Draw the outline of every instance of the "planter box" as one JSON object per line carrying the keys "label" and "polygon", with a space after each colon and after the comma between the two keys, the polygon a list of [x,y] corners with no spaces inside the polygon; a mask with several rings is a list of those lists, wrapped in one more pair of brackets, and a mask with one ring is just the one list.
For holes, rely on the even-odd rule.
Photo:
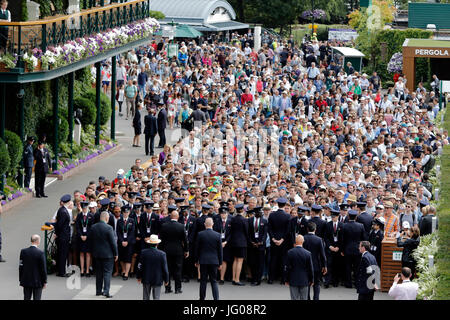
{"label": "planter box", "polygon": [[77,173],[78,173],[85,168],[96,162],[112,155],[120,150],[122,146],[123,145],[119,144],[114,147],[93,158],[86,162],[81,164],[65,173],[61,174],[47,174],[48,177],[55,177],[59,180],[63,180],[68,178]]}
{"label": "planter box", "polygon": [[26,192],[28,193],[24,193],[24,195],[20,197],[7,202],[6,204],[2,205],[2,208],[4,212],[9,210],[14,207],[20,204],[33,198],[33,192]]}

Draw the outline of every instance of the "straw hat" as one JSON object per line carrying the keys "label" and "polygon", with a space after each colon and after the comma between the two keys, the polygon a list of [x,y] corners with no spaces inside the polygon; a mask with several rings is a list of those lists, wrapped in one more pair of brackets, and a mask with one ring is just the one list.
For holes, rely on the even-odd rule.
{"label": "straw hat", "polygon": [[147,243],[152,244],[158,244],[162,241],[158,238],[158,235],[154,234],[152,234],[149,239],[150,240],[146,240]]}

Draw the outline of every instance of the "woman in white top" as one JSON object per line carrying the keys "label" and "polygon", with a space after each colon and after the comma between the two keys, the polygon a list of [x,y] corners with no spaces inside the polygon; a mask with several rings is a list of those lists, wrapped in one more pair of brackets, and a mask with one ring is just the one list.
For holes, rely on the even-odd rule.
{"label": "woman in white top", "polygon": [[122,111],[122,106],[125,96],[124,84],[121,84],[118,89],[116,95],[116,100],[118,101],[119,107],[119,115],[120,117],[123,116]]}

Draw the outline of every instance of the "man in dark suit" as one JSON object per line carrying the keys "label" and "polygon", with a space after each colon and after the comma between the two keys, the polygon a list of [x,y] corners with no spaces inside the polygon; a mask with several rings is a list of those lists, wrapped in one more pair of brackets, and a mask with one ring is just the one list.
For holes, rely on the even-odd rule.
{"label": "man in dark suit", "polygon": [[367,241],[361,241],[359,246],[359,250],[362,255],[357,272],[356,277],[356,285],[358,296],[358,300],[373,301],[376,284],[372,283],[368,283],[369,277],[373,275],[378,267],[375,257],[369,252],[370,247],[370,243]]}
{"label": "man in dark suit", "polygon": [[332,221],[328,222],[325,227],[325,233],[324,237],[325,243],[325,249],[327,260],[327,273],[325,277],[325,288],[328,288],[332,281],[333,287],[337,287],[339,284],[339,279],[342,274],[342,258],[341,253],[343,249],[341,240],[342,240],[341,235],[344,223],[338,221],[339,215],[339,210],[331,209]]}
{"label": "man in dark suit", "polygon": [[[148,113],[149,114],[145,116],[144,121],[145,126],[144,130],[145,138],[145,151],[146,155],[149,155],[149,151],[151,156],[155,155],[154,154],[154,143],[155,137],[158,131],[158,127],[157,120],[155,116],[155,110],[149,107],[147,109]],[[149,148],[149,141],[150,143],[150,151]]]}
{"label": "man in dark suit", "polygon": [[305,212],[310,211],[310,208],[305,206],[299,206],[297,209],[297,217],[293,217],[289,222],[289,229],[290,243],[295,246],[295,242],[296,236],[300,234],[304,236],[307,232],[307,222],[308,222],[304,216]]}
{"label": "man in dark suit", "polygon": [[34,161],[33,148],[34,138],[30,136],[30,137],[27,138],[27,143],[24,149],[23,155],[24,175],[25,173],[24,182],[24,186],[25,188],[29,188],[30,182],[32,175],[32,170],[34,165]]}
{"label": "man in dark suit", "polygon": [[88,236],[89,243],[93,256],[96,260],[96,296],[104,295],[108,298],[112,298],[109,292],[110,288],[110,282],[112,274],[114,262],[118,260],[118,249],[114,234],[113,228],[109,225],[107,223],[109,219],[109,212],[102,212],[100,216],[100,222],[92,226]]}
{"label": "man in dark suit", "polygon": [[241,210],[238,210],[235,216],[231,220],[230,244],[232,252],[232,256],[234,257],[233,264],[233,279],[232,284],[242,286],[246,284],[240,282],[240,276],[243,262],[246,257],[247,253],[247,246],[249,241],[248,226],[247,219],[242,216]]}
{"label": "man in dark suit", "polygon": [[142,250],[138,266],[137,277],[138,283],[143,283],[143,300],[150,300],[151,292],[153,296],[153,300],[159,300],[162,284],[168,285],[169,279],[169,274],[165,252],[157,249],[157,246],[161,241],[156,234],[152,234],[146,242],[150,248]]}
{"label": "man in dark suit", "polygon": [[219,211],[219,216],[214,220],[213,230],[221,234],[221,238],[223,251],[223,259],[222,266],[220,272],[220,277],[219,284],[223,285],[225,280],[225,275],[227,268],[227,264],[231,262],[231,247],[230,243],[231,235],[231,225],[232,217],[229,213],[228,203],[222,201]]}
{"label": "man in dark suit", "polygon": [[345,287],[352,288],[352,272],[354,277],[357,271],[360,260],[359,243],[367,239],[367,236],[363,225],[355,221],[358,213],[354,210],[349,210],[348,214],[349,218],[348,222],[344,224],[342,233],[343,251],[340,255],[344,256],[345,264],[345,272],[346,274]]}
{"label": "man in dark suit", "polygon": [[271,242],[270,253],[269,279],[267,283],[272,284],[281,270],[281,282],[284,283],[285,278],[284,269],[286,262],[287,245],[283,242],[287,242],[289,234],[288,232],[290,217],[283,209],[287,201],[285,198],[279,198],[277,201],[279,209],[269,215],[268,224],[268,231]]}
{"label": "man in dark suit", "polygon": [[206,294],[206,289],[208,277],[211,284],[213,296],[214,300],[219,300],[219,294],[217,282],[217,270],[220,270],[223,259],[223,253],[221,237],[219,233],[212,230],[213,224],[213,219],[209,216],[205,221],[205,230],[199,233],[196,241],[195,248],[196,266],[200,265],[200,273],[201,277],[200,284],[200,300],[205,300]]}
{"label": "man in dark suit", "polygon": [[338,221],[342,223],[347,223],[349,221],[349,217],[347,213],[347,212],[349,205],[346,203],[341,203],[340,205],[339,203],[340,213]]}
{"label": "man in dark suit", "polygon": [[60,207],[57,212],[56,216],[56,220],[53,225],[54,225],[54,231],[56,238],[55,240],[57,248],[57,256],[56,263],[58,272],[56,276],[63,277],[67,277],[70,275],[66,273],[66,267],[68,256],[70,244],[70,228],[71,218],[68,210],[73,206],[70,195],[66,194],[60,198]]}
{"label": "man in dark suit", "polygon": [[[191,114],[186,121],[187,122],[193,120],[195,124],[196,121],[201,121],[204,125],[207,121],[205,113],[199,108],[195,108],[195,109]],[[191,126],[192,129],[195,126]]]}
{"label": "man in dark suit", "polygon": [[[320,290],[320,281],[322,274],[326,275],[327,272],[325,251],[322,238],[315,235],[316,227],[315,223],[310,221],[308,224],[308,233],[304,237],[304,242],[303,247],[310,252],[312,257],[313,263],[314,272],[313,289],[314,291],[313,300],[319,300]],[[310,287],[308,287],[308,300],[310,300]]]}
{"label": "man in dark suit", "polygon": [[253,210],[255,215],[248,220],[249,232],[249,240],[250,244],[248,252],[248,263],[251,271],[252,277],[252,286],[257,286],[261,284],[261,278],[263,273],[265,253],[266,241],[268,229],[268,221],[262,217],[261,207],[257,207]]}
{"label": "man in dark suit", "polygon": [[37,198],[46,197],[44,190],[46,175],[48,172],[51,165],[51,160],[49,152],[45,147],[45,143],[43,141],[39,141],[38,146],[34,151],[34,159],[36,160],[35,171],[35,193]]}
{"label": "man in dark suit", "polygon": [[[423,236],[427,235],[432,233],[432,223],[434,216],[435,218],[436,209],[432,206],[430,206],[430,209],[427,215],[421,218],[420,223],[419,222],[420,235]],[[438,221],[436,216],[436,231],[438,228]]]}
{"label": "man in dark suit", "polygon": [[308,296],[308,289],[313,283],[313,275],[314,271],[312,257],[311,253],[302,247],[304,242],[304,237],[301,235],[297,235],[295,242],[295,247],[289,250],[287,254],[287,263],[286,267],[287,271],[287,280],[286,285],[289,285],[290,290],[291,300],[307,300]]}
{"label": "man in dark suit", "polygon": [[183,225],[187,238],[188,242],[189,254],[183,264],[183,272],[182,270],[183,278],[183,282],[189,282],[189,278],[194,276],[194,242],[196,218],[190,214],[189,206],[185,205],[180,207],[181,214],[178,221]]}
{"label": "man in dark suit", "polygon": [[158,136],[159,134],[160,140],[158,146],[159,148],[163,148],[165,146],[166,142],[165,131],[167,123],[167,112],[164,105],[161,105],[160,108],[159,112],[157,116]]}
{"label": "man in dark suit", "polygon": [[141,222],[142,226],[141,233],[143,235],[144,243],[144,248],[148,248],[148,243],[144,240],[148,240],[152,234],[159,234],[160,228],[160,216],[152,210],[154,203],[147,200],[144,204],[144,212],[141,216],[142,221]]}
{"label": "man in dark suit", "polygon": [[31,300],[32,295],[34,300],[41,300],[42,289],[46,287],[47,279],[46,258],[44,252],[37,247],[40,245],[40,235],[33,235],[31,238],[31,247],[24,249],[22,249],[20,253],[19,276],[20,286],[22,286],[24,291],[24,300]]}
{"label": "man in dark suit", "polygon": [[356,222],[362,223],[365,229],[367,235],[369,234],[372,227],[373,218],[371,214],[367,213],[365,210],[366,206],[366,202],[357,202],[357,207],[359,212],[360,212],[356,219]]}
{"label": "man in dark suit", "polygon": [[[175,284],[175,294],[182,293],[181,287],[182,287],[181,281],[182,275],[183,258],[187,258],[189,255],[189,250],[187,238],[183,224],[178,222],[179,215],[177,211],[173,211],[170,215],[171,220],[161,226],[160,235],[159,235],[162,242],[159,248],[166,253],[169,271],[169,275],[174,278]],[[170,276],[168,285],[166,287],[166,293],[172,292],[170,282]]]}
{"label": "man in dark suit", "polygon": [[319,237],[323,239],[324,235],[324,230],[326,223],[321,217],[322,206],[315,204],[314,203],[311,207],[311,219],[308,221],[316,224],[316,229],[315,234]]}

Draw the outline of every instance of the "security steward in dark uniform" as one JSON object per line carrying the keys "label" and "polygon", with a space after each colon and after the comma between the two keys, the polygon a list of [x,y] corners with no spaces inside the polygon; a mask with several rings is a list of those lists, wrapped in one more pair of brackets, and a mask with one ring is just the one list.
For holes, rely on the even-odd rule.
{"label": "security steward in dark uniform", "polygon": [[175,294],[182,293],[182,271],[183,259],[189,257],[189,250],[187,236],[183,224],[178,222],[179,216],[178,211],[175,210],[170,213],[170,221],[162,225],[159,234],[161,241],[159,248],[166,253],[169,273],[169,279],[168,284],[165,288],[166,293],[172,293],[170,277],[173,277],[175,282]]}
{"label": "security steward in dark uniform", "polygon": [[229,208],[227,202],[221,202],[221,206],[219,209],[219,213],[218,217],[214,221],[213,230],[220,233],[221,237],[223,252],[223,258],[222,267],[220,271],[220,275],[219,284],[223,285],[225,280],[225,276],[228,264],[232,262],[232,257],[230,241],[231,233],[231,223],[232,217],[229,213]]}
{"label": "security steward in dark uniform", "polygon": [[251,285],[256,286],[260,285],[263,272],[265,256],[265,251],[266,241],[268,230],[268,221],[262,215],[261,207],[257,207],[253,209],[254,216],[248,220],[249,230],[248,264],[251,270],[252,278]]}
{"label": "security steward in dark uniform", "polygon": [[141,221],[143,220],[141,216],[142,209],[143,203],[139,202],[134,203],[132,211],[129,217],[134,220],[135,232],[135,239],[134,250],[132,258],[130,272],[129,277],[133,278],[136,273],[136,261],[138,261],[142,248],[143,237],[142,236],[142,228]]}
{"label": "security steward in dark uniform", "polygon": [[357,271],[361,256],[359,250],[359,245],[360,241],[367,240],[367,236],[363,225],[355,221],[357,216],[358,212],[354,210],[349,210],[348,214],[349,218],[348,222],[344,224],[342,233],[343,239],[343,250],[340,254],[344,256],[345,266],[345,288],[352,288],[352,272],[354,277]]}
{"label": "security steward in dark uniform", "polygon": [[[100,218],[101,212],[106,211],[109,213],[109,217],[108,224],[114,229],[115,229],[114,216],[111,212],[110,210],[112,210],[111,207],[112,206],[110,200],[106,198],[105,198],[101,200],[100,201],[101,208],[98,210],[97,211],[94,216],[94,224],[99,222],[100,220]],[[116,204],[113,201],[114,205]]]}
{"label": "security steward in dark uniform", "polygon": [[39,141],[38,146],[34,151],[34,159],[36,160],[35,169],[35,190],[36,198],[48,197],[44,192],[45,180],[51,164],[51,160],[50,155],[48,149],[44,147],[46,142]]}
{"label": "security steward in dark uniform", "polygon": [[281,283],[285,284],[285,268],[288,248],[285,243],[289,236],[288,231],[290,216],[283,209],[287,201],[285,198],[278,198],[277,201],[279,209],[269,215],[268,224],[268,231],[271,243],[270,254],[269,279],[267,284],[271,284],[281,272]]}
{"label": "security steward in dark uniform", "polygon": [[325,251],[327,259],[327,273],[325,277],[325,288],[328,288],[331,282],[334,287],[338,287],[340,278],[341,278],[343,273],[342,270],[343,265],[342,263],[343,257],[340,255],[343,249],[342,244],[342,232],[344,224],[338,221],[340,212],[339,210],[331,209],[332,221],[328,222],[325,227],[325,234],[324,238],[325,242]]}
{"label": "security steward in dark uniform", "polygon": [[60,198],[61,206],[58,210],[56,216],[56,221],[54,225],[56,239],[55,240],[57,248],[57,257],[56,261],[57,271],[57,276],[62,277],[67,277],[71,275],[66,272],[66,268],[69,250],[70,242],[70,227],[71,219],[67,207],[69,206],[71,199],[71,195],[67,194]]}
{"label": "security steward in dark uniform", "polygon": [[[152,210],[154,203],[149,201],[145,201],[147,202],[144,202],[144,209],[141,233],[142,233],[144,240],[149,240],[151,234],[159,234],[160,226],[160,216],[154,212],[152,212]],[[147,242],[144,241],[142,249],[151,247],[147,244]]]}
{"label": "security steward in dark uniform", "polygon": [[27,138],[27,144],[24,149],[23,155],[24,173],[24,186],[25,188],[29,188],[30,182],[32,175],[32,170],[34,165],[34,161],[33,148],[34,138],[30,136],[30,137]]}
{"label": "security steward in dark uniform", "polygon": [[[314,272],[313,289],[314,291],[313,300],[319,300],[320,290],[320,283],[322,275],[326,275],[327,271],[327,263],[325,253],[324,246],[322,238],[315,235],[316,227],[315,223],[311,221],[312,219],[308,223],[308,233],[304,237],[304,241],[303,248],[307,250],[311,253],[313,264],[313,274]],[[310,285],[308,288],[308,300],[312,300],[310,298]]]}
{"label": "security steward in dark uniform", "polygon": [[[77,236],[76,241],[78,242],[78,246],[80,253],[81,277],[85,276],[90,277],[90,273],[89,268],[91,265],[90,249],[88,239],[87,241],[87,236],[93,224],[93,214],[88,211],[89,201],[80,201],[81,211],[77,216],[75,223],[76,224]],[[84,268],[84,261],[86,261],[86,268]]]}
{"label": "security steward in dark uniform", "polygon": [[373,221],[372,228],[370,232],[368,237],[370,244],[370,248],[369,252],[374,256],[377,262],[378,266],[381,266],[381,248],[382,242],[384,238],[384,229],[385,219],[382,217],[378,217]]}
{"label": "security steward in dark uniform", "polygon": [[315,204],[314,203],[311,207],[311,212],[312,216],[309,222],[313,222],[317,225],[316,226],[315,234],[319,237],[323,239],[324,237],[324,230],[326,223],[321,217],[322,206]]}
{"label": "security steward in dark uniform", "polygon": [[122,279],[126,281],[128,279],[131,266],[132,258],[134,251],[134,245],[136,240],[134,219],[129,217],[131,209],[129,205],[126,205],[121,208],[122,212],[122,215],[117,222],[116,228],[118,253],[119,255],[118,259],[121,265],[122,273]]}
{"label": "security steward in dark uniform", "polygon": [[368,213],[365,211],[366,207],[366,202],[357,202],[357,207],[360,213],[356,219],[356,222],[362,223],[364,226],[365,230],[367,234],[368,235],[372,228],[373,217]]}
{"label": "security steward in dark uniform", "polygon": [[231,220],[231,232],[229,243],[231,247],[231,252],[233,259],[233,280],[232,284],[241,286],[246,285],[240,281],[240,277],[242,268],[242,264],[247,255],[247,247],[249,242],[248,227],[247,219],[242,215],[242,210],[238,210],[236,215]]}
{"label": "security steward in dark uniform", "polygon": [[307,222],[308,222],[305,217],[305,213],[311,210],[310,209],[310,208],[306,206],[299,206],[297,209],[297,217],[294,217],[290,219],[289,224],[289,231],[290,243],[295,244],[295,240],[297,236],[299,234],[304,236],[307,232]]}
{"label": "security steward in dark uniform", "polygon": [[[166,223],[171,221],[171,215],[170,217],[171,212],[178,210],[178,207],[175,205],[169,205],[168,208],[168,215],[160,220],[160,227]],[[159,213],[157,212],[156,212],[155,207],[153,207],[153,210],[155,213]]]}
{"label": "security steward in dark uniform", "polygon": [[182,279],[183,282],[189,282],[191,277],[193,277],[194,273],[194,245],[195,227],[196,223],[195,222],[196,218],[190,214],[189,205],[180,205],[180,216],[178,221],[182,224],[186,234],[188,242],[189,256],[185,259],[183,264]]}
{"label": "security steward in dark uniform", "polygon": [[196,219],[195,238],[194,236],[195,240],[199,232],[205,230],[205,226],[204,224],[206,220],[207,217],[210,217],[214,219],[213,215],[211,212],[212,207],[211,206],[207,204],[203,204],[202,206],[202,210],[201,215]]}
{"label": "security steward in dark uniform", "polygon": [[349,221],[349,217],[347,213],[347,212],[349,205],[346,203],[342,203],[340,204],[339,205],[340,211],[339,222],[346,223]]}

